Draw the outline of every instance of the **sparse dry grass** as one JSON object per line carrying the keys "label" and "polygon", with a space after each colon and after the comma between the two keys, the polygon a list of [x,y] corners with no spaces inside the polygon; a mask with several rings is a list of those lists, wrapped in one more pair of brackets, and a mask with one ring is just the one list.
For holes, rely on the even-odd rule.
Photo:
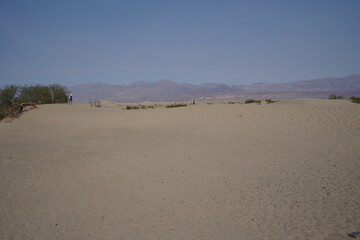
{"label": "sparse dry grass", "polygon": [[164,107],[168,108],[172,108],[181,107],[185,107],[189,105],[182,103],[172,103],[174,104],[169,104]]}

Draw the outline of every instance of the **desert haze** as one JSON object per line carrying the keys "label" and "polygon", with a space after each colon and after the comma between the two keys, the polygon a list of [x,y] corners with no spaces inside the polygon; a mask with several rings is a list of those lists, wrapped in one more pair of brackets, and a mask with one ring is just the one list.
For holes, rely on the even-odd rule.
{"label": "desert haze", "polygon": [[360,231],[360,105],[346,100],[308,99],[293,99],[267,104],[226,104],[218,102],[212,104],[198,103],[186,107],[125,110],[126,104],[105,102],[98,108],[80,104],[68,105],[64,104],[42,105],[9,123],[0,123],[0,239],[66,239],[70,240],[113,239],[218,239],[227,240],[250,239],[289,239],[334,240],[349,239],[348,233]]}
{"label": "desert haze", "polygon": [[209,83],[197,85],[185,83],[178,83],[167,80],[162,80],[155,82],[140,81],[127,85],[115,85],[104,83],[95,83],[81,84],[70,87],[74,95],[76,103],[85,103],[96,100],[108,100],[118,102],[168,101],[189,101],[193,100],[200,101],[206,101],[243,100],[251,98],[255,99],[280,98],[284,99],[289,98],[326,98],[331,94],[345,95],[343,97],[360,96],[360,75],[356,74],[338,78],[330,77],[311,80],[290,82],[286,83],[258,83],[250,85],[229,85],[217,83]]}

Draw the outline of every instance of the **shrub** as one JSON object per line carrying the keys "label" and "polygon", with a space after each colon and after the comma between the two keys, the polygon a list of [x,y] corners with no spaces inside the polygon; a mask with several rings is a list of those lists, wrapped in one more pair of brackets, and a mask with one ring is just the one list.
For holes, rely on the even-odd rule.
{"label": "shrub", "polygon": [[331,100],[336,99],[343,99],[343,96],[341,95],[337,96],[339,95],[334,94],[330,94],[328,98],[329,99]]}
{"label": "shrub", "polygon": [[4,117],[15,118],[19,117],[22,112],[22,107],[19,105],[21,104],[13,103],[11,106],[6,109],[5,109],[4,113]]}
{"label": "shrub", "polygon": [[0,90],[0,105],[5,108],[10,107],[12,103],[16,102],[19,103],[29,102],[46,104],[47,103],[67,103],[68,99],[68,95],[69,91],[68,91],[67,87],[57,84],[47,85],[49,86],[40,85],[30,86],[26,85],[22,87],[14,86],[16,85],[7,86],[3,89]]}
{"label": "shrub", "polygon": [[14,85],[9,85],[11,86],[5,86],[5,88],[4,89],[0,89],[0,108],[5,109],[9,107],[15,102],[19,87],[18,89],[18,87]]}
{"label": "shrub", "polygon": [[272,103],[276,102],[270,99],[267,99],[265,100],[268,104]]}
{"label": "shrub", "polygon": [[67,103],[68,101],[68,95],[69,91],[68,91],[67,87],[57,84],[52,84],[54,85],[43,86],[45,85],[24,86],[19,88],[20,92],[18,98],[17,97],[17,102],[29,102],[45,104],[54,103]]}
{"label": "shrub", "polygon": [[126,110],[141,109],[153,109],[159,105],[148,105],[150,106],[144,105],[127,105],[126,108]]}
{"label": "shrub", "polygon": [[253,99],[247,99],[246,101],[245,99],[245,104],[254,103],[257,101]]}
{"label": "shrub", "polygon": [[68,96],[69,92],[67,88],[64,86],[57,84],[53,84],[48,86],[48,90],[50,94],[51,98],[51,103],[67,103],[68,101]]}
{"label": "shrub", "polygon": [[12,119],[16,118],[20,116],[22,112],[25,112],[35,108],[37,108],[37,106],[35,104],[31,103],[20,103],[22,104],[16,103],[11,103],[13,104],[9,107],[5,109],[2,108],[0,112],[0,115],[1,119],[6,118],[6,117]]}
{"label": "shrub", "polygon": [[5,119],[5,109],[1,107],[0,108],[0,119],[1,121],[4,117]]}
{"label": "shrub", "polygon": [[140,107],[136,105],[127,105],[126,108],[127,110],[140,109]]}
{"label": "shrub", "polygon": [[166,108],[172,108],[181,107],[185,107],[189,105],[182,103],[172,103],[174,104],[170,104],[166,105]]}
{"label": "shrub", "polygon": [[352,102],[356,103],[360,103],[360,97],[351,96],[353,97],[350,98]]}
{"label": "shrub", "polygon": [[69,92],[67,87],[57,84],[53,84],[48,86],[40,85],[30,86],[26,85],[21,87],[13,85],[7,86],[0,90],[0,120],[7,116],[11,117],[15,117],[20,114],[14,113],[17,111],[14,103],[40,103],[44,104],[49,103],[65,103],[69,100],[67,95]]}
{"label": "shrub", "polygon": [[10,115],[9,114],[13,111],[10,111],[10,109],[13,104],[16,100],[16,98],[18,91],[18,87],[14,85],[9,85],[11,86],[6,86],[2,89],[0,89],[0,120]]}
{"label": "shrub", "polygon": [[45,86],[40,85],[36,85],[34,86],[28,86],[22,87],[20,91],[21,91],[20,101],[23,102],[45,103],[52,103],[52,98],[49,89]]}
{"label": "shrub", "polygon": [[[231,101],[227,102],[221,102],[224,104],[243,104],[240,102],[234,101]],[[206,103],[209,104],[213,104],[211,103]]]}

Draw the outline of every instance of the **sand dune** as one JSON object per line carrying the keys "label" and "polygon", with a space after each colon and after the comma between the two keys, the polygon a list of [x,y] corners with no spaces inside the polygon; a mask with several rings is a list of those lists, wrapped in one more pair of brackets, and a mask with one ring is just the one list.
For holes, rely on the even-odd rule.
{"label": "sand dune", "polygon": [[186,107],[169,109],[164,108],[132,110],[123,110],[124,104],[106,103],[100,108],[92,108],[87,105],[42,105],[10,123],[0,125],[0,239],[182,239],[314,239],[349,239],[348,233],[360,230],[360,105],[344,100],[296,99],[277,102],[273,104],[197,104]]}

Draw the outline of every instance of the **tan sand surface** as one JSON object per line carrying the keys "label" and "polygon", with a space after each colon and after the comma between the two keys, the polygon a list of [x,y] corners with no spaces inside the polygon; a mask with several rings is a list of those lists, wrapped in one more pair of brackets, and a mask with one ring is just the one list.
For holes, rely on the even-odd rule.
{"label": "tan sand surface", "polygon": [[237,240],[242,239],[296,239],[327,240],[352,239],[346,235],[360,229],[360,105],[345,100],[298,99],[294,100],[282,100],[273,104],[198,104],[180,108],[167,108],[128,110],[123,109],[126,104],[104,103],[104,107],[97,108],[86,105],[42,105],[37,109],[25,113],[13,122],[0,124],[0,239],[64,239],[68,240],[115,239],[197,239]]}

